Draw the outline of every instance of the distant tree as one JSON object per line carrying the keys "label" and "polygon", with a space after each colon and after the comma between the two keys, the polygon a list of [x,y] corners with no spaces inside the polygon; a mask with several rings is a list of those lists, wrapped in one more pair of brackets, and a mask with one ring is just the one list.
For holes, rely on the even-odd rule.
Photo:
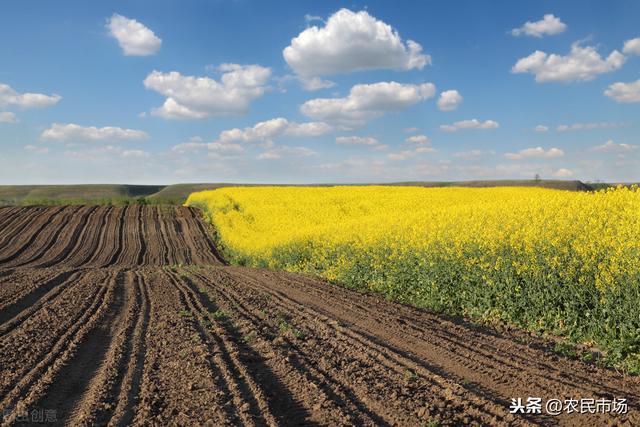
{"label": "distant tree", "polygon": [[537,172],[534,176],[534,182],[535,180],[537,182],[541,180],[540,176]]}

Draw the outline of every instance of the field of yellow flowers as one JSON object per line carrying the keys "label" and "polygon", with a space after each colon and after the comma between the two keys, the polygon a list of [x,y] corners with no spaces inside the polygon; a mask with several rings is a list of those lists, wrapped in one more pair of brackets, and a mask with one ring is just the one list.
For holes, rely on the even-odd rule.
{"label": "field of yellow flowers", "polygon": [[608,361],[618,365],[640,366],[640,189],[623,187],[595,192],[573,192],[535,188],[432,188],[381,186],[339,187],[233,187],[195,193],[188,198],[187,205],[201,207],[215,228],[218,242],[228,260],[238,264],[314,274],[350,287],[380,292],[390,299],[452,314],[490,321],[499,321],[536,331],[560,335],[578,343],[591,343],[606,351]]}

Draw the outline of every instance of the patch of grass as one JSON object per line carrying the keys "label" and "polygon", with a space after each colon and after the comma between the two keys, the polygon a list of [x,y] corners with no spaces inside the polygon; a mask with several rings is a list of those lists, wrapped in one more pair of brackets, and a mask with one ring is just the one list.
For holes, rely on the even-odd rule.
{"label": "patch of grass", "polygon": [[409,369],[407,369],[406,371],[405,369],[403,376],[405,381],[413,381],[418,379],[418,375],[413,371]]}
{"label": "patch of grass", "polygon": [[229,313],[223,310],[219,309],[217,310],[209,313],[209,317],[215,320],[221,321],[226,319],[229,317]]}
{"label": "patch of grass", "polygon": [[554,345],[553,352],[562,356],[572,358],[577,358],[577,353],[575,345],[565,342],[559,342]]}
{"label": "patch of grass", "polygon": [[278,328],[281,334],[286,335],[288,334],[297,339],[304,339],[306,334],[302,331],[296,328],[292,325],[285,319],[281,318],[278,324]]}
{"label": "patch of grass", "polygon": [[178,312],[178,315],[183,318],[190,318],[193,316],[191,312],[188,310],[183,309]]}
{"label": "patch of grass", "polygon": [[257,335],[255,332],[251,332],[243,337],[243,342],[247,344],[250,344],[254,342],[257,337]]}

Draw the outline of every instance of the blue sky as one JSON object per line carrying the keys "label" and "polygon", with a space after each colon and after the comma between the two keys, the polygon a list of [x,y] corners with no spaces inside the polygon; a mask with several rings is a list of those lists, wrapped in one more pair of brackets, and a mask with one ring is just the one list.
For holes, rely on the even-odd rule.
{"label": "blue sky", "polygon": [[200,1],[24,2],[4,2],[0,16],[0,145],[0,184],[234,182],[303,183],[322,182],[370,182],[529,178],[534,177],[628,182],[640,180],[640,27],[640,3],[635,1],[427,1],[422,2]]}

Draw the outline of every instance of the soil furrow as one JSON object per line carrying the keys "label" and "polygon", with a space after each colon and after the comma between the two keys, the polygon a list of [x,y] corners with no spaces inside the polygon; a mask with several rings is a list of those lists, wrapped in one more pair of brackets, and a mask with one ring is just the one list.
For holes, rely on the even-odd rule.
{"label": "soil furrow", "polygon": [[[21,233],[21,230],[14,234],[19,234],[18,241],[14,241],[13,236],[7,237],[0,247],[2,249],[6,252],[6,256],[4,258],[0,258],[0,266],[15,259],[23,252],[29,248],[46,228],[51,226],[54,221],[58,218],[58,214],[62,212],[65,208],[61,207],[55,210],[47,212],[47,215],[34,214],[34,223],[28,222],[25,226],[29,233]],[[5,242],[11,242],[11,244],[5,246]]]}
{"label": "soil furrow", "polygon": [[[42,208],[20,208],[20,215],[17,215],[14,221],[5,225],[2,229],[0,235],[0,248],[6,248],[6,245],[13,241],[14,238],[19,235],[23,236],[22,232],[29,229],[32,223],[39,220],[44,213]],[[50,215],[54,215],[54,211],[47,213]]]}
{"label": "soil furrow", "polygon": [[104,422],[113,426],[125,426],[130,425],[133,421],[140,391],[144,366],[144,357],[146,353],[146,340],[145,338],[150,318],[150,306],[149,295],[147,285],[143,276],[136,274],[136,279],[137,290],[140,300],[140,304],[133,334],[128,345],[128,352],[125,358],[128,362],[126,371],[122,380],[118,386],[117,394],[114,399],[117,404],[109,420],[98,418],[98,422]]}
{"label": "soil furrow", "polygon": [[212,353],[212,374],[216,375],[219,370],[231,394],[236,414],[243,425],[258,425],[252,416],[262,416],[267,423],[273,425],[273,416],[267,411],[261,414],[259,410],[266,406],[266,402],[257,395],[257,391],[250,386],[251,381],[234,357],[234,350],[228,348],[228,344],[220,337],[213,334],[201,324],[208,316],[200,310],[191,294],[172,273],[168,273],[171,282],[179,292],[181,302],[188,308],[189,316],[198,316],[194,321],[194,326],[200,335],[202,340]]}
{"label": "soil furrow", "polygon": [[[84,214],[72,233],[65,233],[66,241],[63,247],[60,248],[56,254],[47,254],[47,258],[33,260],[37,263],[32,267],[37,268],[44,268],[53,266],[64,262],[64,260],[75,254],[78,249],[83,247],[85,235],[89,233],[92,228],[87,226],[91,221],[94,216],[101,209],[97,206],[89,208],[89,212]],[[24,264],[19,266],[21,267],[25,265]]]}
{"label": "soil furrow", "polygon": [[77,272],[68,271],[59,274],[51,280],[50,279],[30,293],[0,311],[0,336],[5,335],[16,327],[22,322],[44,306],[54,300],[64,289],[67,286],[81,274]]}
{"label": "soil furrow", "polygon": [[77,209],[76,207],[67,207],[58,214],[36,234],[22,247],[11,255],[0,261],[3,264],[8,267],[15,267],[25,263],[20,261],[23,259],[27,262],[32,259],[36,259],[40,257],[45,253],[56,243],[59,236],[65,229],[68,223],[72,220]]}
{"label": "soil furrow", "polygon": [[102,380],[111,366],[114,354],[107,353],[118,331],[118,323],[126,324],[126,314],[123,313],[128,293],[123,282],[121,273],[118,273],[109,294],[105,299],[106,303],[88,322],[89,327],[74,347],[66,363],[52,376],[50,382],[42,391],[38,390],[38,394],[42,393],[42,398],[36,399],[36,393],[32,393],[34,405],[41,408],[55,408],[58,421],[67,425],[78,425],[85,424],[82,415],[82,404],[93,399]]}
{"label": "soil furrow", "polygon": [[33,368],[18,377],[18,381],[0,402],[0,407],[7,408],[26,409],[31,407],[45,392],[49,385],[53,382],[57,372],[65,366],[75,353],[83,339],[96,325],[114,298],[114,276],[112,272],[108,285],[100,287],[89,307],[82,311],[82,316],[72,323],[72,327],[68,328],[39,362],[33,361]]}
{"label": "soil furrow", "polygon": [[[373,341],[362,342],[349,335],[349,330],[335,326],[335,322],[313,321],[321,317],[317,312],[297,323],[303,323],[310,319],[313,325],[308,324],[304,331],[314,331],[315,335],[319,330],[332,331],[318,335],[316,340],[332,350],[327,352],[329,361],[335,368],[330,370],[343,379],[334,380],[339,383],[359,384],[339,369],[345,365],[357,366],[359,381],[366,381],[369,367],[373,364],[380,364],[396,372],[393,378],[386,378],[387,388],[396,383],[396,401],[403,394],[415,397],[416,392],[407,392],[405,384],[397,384],[398,380],[403,380],[409,371],[413,377],[418,367],[392,349],[376,350]],[[461,399],[464,392],[460,386],[445,379],[432,370],[427,370],[421,378],[426,382],[415,388],[428,387],[433,395],[449,402],[450,406],[464,403],[468,406],[465,412],[471,420],[474,414],[491,415],[491,418],[485,418],[484,423],[509,418],[503,406],[498,406],[490,400],[473,398],[467,394],[465,399]],[[384,398],[370,393],[375,390],[375,384],[380,382],[380,375],[376,372],[370,376],[368,381],[373,387],[355,387],[353,391],[359,402],[368,402],[375,406],[375,410],[384,413],[388,412],[388,405],[384,403]],[[276,318],[284,314],[293,316],[303,310],[298,304],[276,301],[278,297],[272,293],[266,304]],[[238,297],[242,293],[241,289],[232,289],[238,285],[237,279],[227,282],[226,294]],[[263,293],[264,289],[252,281],[241,278],[243,284]],[[319,350],[313,348],[300,357],[308,357]],[[433,407],[430,410],[432,417],[436,414],[437,408]],[[348,355],[352,356],[346,360],[336,355]],[[387,413],[387,419],[391,422],[393,416]],[[350,348],[359,348],[355,354]],[[390,359],[395,352],[396,360]],[[447,414],[444,418],[449,418],[453,414]],[[261,303],[254,300],[253,305]],[[497,412],[491,414],[490,408]],[[294,322],[292,318],[286,322]],[[415,408],[416,412],[421,408]]]}

